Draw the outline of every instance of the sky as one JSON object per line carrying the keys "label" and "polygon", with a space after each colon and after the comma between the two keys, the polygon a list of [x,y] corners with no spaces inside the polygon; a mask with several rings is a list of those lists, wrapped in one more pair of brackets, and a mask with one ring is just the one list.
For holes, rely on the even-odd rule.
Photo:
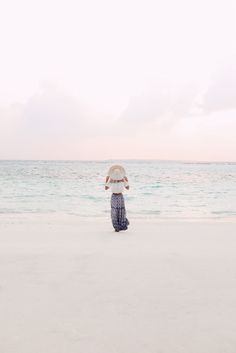
{"label": "sky", "polygon": [[236,5],[234,0],[154,0],[83,0],[39,0],[2,0],[0,6],[0,159],[80,159],[84,160],[113,159],[152,159],[218,161],[236,161]]}

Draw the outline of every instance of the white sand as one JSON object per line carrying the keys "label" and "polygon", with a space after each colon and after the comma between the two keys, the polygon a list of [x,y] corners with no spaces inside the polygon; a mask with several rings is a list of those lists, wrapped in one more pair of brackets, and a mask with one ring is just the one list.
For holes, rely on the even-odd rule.
{"label": "white sand", "polygon": [[210,223],[179,223],[134,221],[128,232],[114,233],[111,229],[110,222],[93,221],[74,222],[43,222],[38,220],[30,223],[24,221],[20,224],[0,225],[0,353],[179,353],[236,353],[236,224],[220,222]]}

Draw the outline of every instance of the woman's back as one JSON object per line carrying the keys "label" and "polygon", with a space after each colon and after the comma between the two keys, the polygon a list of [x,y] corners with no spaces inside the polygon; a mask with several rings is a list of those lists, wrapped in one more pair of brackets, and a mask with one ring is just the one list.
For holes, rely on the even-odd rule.
{"label": "woman's back", "polygon": [[125,178],[124,178],[120,180],[114,180],[110,178],[109,177],[108,183],[105,184],[110,188],[110,189],[112,193],[120,193],[124,192],[125,189],[128,185],[128,180]]}

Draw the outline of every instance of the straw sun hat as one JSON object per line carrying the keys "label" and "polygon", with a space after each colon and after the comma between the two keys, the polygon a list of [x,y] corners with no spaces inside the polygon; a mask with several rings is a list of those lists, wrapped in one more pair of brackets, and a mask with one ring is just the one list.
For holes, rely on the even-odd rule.
{"label": "straw sun hat", "polygon": [[126,174],[125,170],[122,166],[118,165],[115,165],[111,166],[108,172],[108,175],[111,179],[116,180],[120,180],[124,178]]}

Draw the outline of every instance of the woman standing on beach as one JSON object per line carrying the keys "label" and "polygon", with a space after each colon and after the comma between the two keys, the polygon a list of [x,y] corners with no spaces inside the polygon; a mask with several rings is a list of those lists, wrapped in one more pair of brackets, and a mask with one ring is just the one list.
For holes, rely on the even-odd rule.
{"label": "woman standing on beach", "polygon": [[127,179],[125,170],[122,166],[118,165],[113,165],[109,170],[106,178],[105,189],[106,190],[110,189],[112,193],[111,200],[111,214],[112,224],[116,232],[123,230],[128,230],[129,221],[126,217],[126,212],[124,199],[123,192],[125,189],[129,190],[128,177]]}

